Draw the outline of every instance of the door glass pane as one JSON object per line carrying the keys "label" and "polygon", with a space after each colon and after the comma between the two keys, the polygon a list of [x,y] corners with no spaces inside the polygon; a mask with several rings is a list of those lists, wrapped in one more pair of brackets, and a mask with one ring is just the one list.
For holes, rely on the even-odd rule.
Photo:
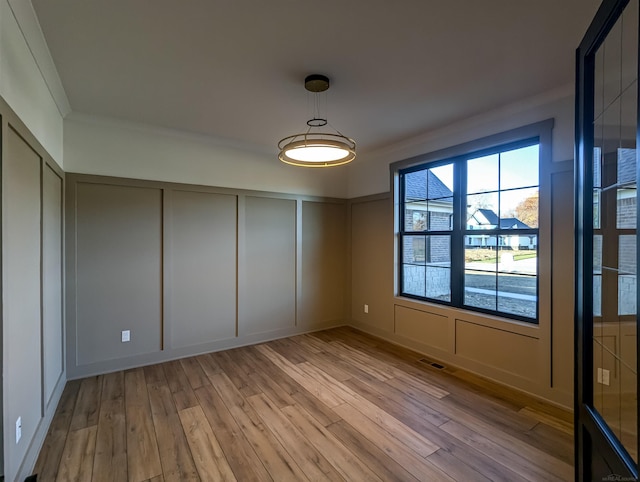
{"label": "door glass pane", "polygon": [[631,2],[596,53],[595,66],[594,118],[593,221],[593,271],[592,275],[593,315],[593,391],[594,406],[631,456],[637,461],[637,388],[636,339],[637,289],[636,285],[637,259],[636,227],[637,223],[637,190],[636,183],[637,161],[636,143],[637,121],[637,96],[638,12],[636,2]]}

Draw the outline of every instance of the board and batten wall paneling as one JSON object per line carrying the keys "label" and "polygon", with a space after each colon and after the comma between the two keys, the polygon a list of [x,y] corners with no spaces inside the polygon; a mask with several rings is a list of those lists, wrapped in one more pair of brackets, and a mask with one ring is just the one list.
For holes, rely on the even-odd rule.
{"label": "board and batten wall paneling", "polygon": [[567,403],[572,403],[573,391],[574,362],[573,358],[574,324],[574,228],[573,222],[567,222],[573,218],[573,170],[569,170],[552,174],[552,263],[554,268],[552,272],[552,386],[563,394]]}
{"label": "board and batten wall paneling", "polygon": [[335,203],[302,201],[302,248],[301,291],[299,299],[299,325],[308,329],[321,328],[332,322],[344,320],[344,305],[346,294],[345,282],[346,278],[346,208],[344,203]]}
{"label": "board and batten wall paneling", "polygon": [[45,405],[49,404],[55,389],[63,373],[63,295],[62,291],[63,273],[62,257],[63,241],[63,179],[48,165],[44,167],[42,184],[43,210],[42,228],[43,278],[42,288],[43,292],[43,319],[42,323],[43,341],[43,384]]}
{"label": "board and batten wall paneling", "polygon": [[[392,333],[394,327],[393,282],[394,284],[393,261],[393,219],[392,204],[388,196],[351,203],[351,216],[352,302],[351,317],[356,323],[373,329],[375,334]],[[368,313],[364,313],[364,304],[368,304]]]}
{"label": "board and batten wall paneling", "polygon": [[451,351],[452,340],[450,326],[449,317],[425,310],[419,310],[397,305],[395,307],[395,333],[399,336],[409,339],[440,350]]}
{"label": "board and batten wall paneling", "polygon": [[[2,234],[3,338],[4,416],[5,424],[9,429],[5,435],[5,474],[9,477],[15,477],[26,454],[42,417],[41,315],[41,158],[12,128],[4,129],[4,150],[2,178],[2,207],[3,211]],[[19,416],[22,422],[22,436],[16,444],[14,427]]]}
{"label": "board and batten wall paneling", "polygon": [[193,346],[214,341],[236,337],[236,292],[237,196],[205,192],[170,190],[166,192],[167,199],[165,259],[167,263],[165,310],[166,316],[165,323],[170,329],[169,345],[173,348]]}
{"label": "board and batten wall paneling", "polygon": [[[76,343],[76,365],[84,365],[162,350],[162,189],[77,182],[76,187],[76,294]],[[130,330],[131,342],[121,343],[121,330]]]}
{"label": "board and batten wall paneling", "polygon": [[290,330],[296,326],[296,258],[297,254],[296,231],[296,200],[251,196],[245,196],[244,230],[244,272],[238,273],[242,277],[240,281],[244,285],[239,302],[242,306],[242,315],[239,320],[239,332],[240,336],[270,333],[276,333],[280,330]]}

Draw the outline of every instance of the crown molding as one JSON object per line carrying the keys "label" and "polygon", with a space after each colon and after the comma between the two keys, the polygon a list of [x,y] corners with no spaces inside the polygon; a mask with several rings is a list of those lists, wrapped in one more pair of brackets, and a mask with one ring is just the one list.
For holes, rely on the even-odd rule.
{"label": "crown molding", "polygon": [[71,112],[71,107],[46,41],[33,6],[30,0],[6,0],[27,45],[50,93],[57,107],[60,114],[63,118]]}

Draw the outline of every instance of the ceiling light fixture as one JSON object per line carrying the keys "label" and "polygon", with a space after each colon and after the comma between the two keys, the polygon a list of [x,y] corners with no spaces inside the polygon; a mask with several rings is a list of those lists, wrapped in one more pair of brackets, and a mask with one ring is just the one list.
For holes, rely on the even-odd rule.
{"label": "ceiling light fixture", "polygon": [[314,93],[314,110],[313,117],[307,122],[308,128],[305,133],[297,134],[283,138],[278,144],[280,160],[285,163],[297,166],[308,167],[326,167],[342,165],[349,163],[356,157],[356,144],[354,140],[343,135],[333,127],[334,133],[313,131],[311,129],[318,129],[328,125],[327,119],[320,117],[318,94],[329,89],[329,78],[323,75],[315,74],[305,77],[305,90]]}

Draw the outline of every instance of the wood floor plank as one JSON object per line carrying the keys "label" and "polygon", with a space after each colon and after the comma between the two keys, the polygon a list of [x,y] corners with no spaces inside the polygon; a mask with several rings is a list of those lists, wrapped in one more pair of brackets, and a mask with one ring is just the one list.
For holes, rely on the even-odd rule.
{"label": "wood floor plank", "polygon": [[547,453],[553,454],[556,457],[569,465],[573,466],[574,460],[574,437],[545,424],[541,423],[525,434],[527,443],[542,450]]}
{"label": "wood floor plank", "polygon": [[203,386],[209,384],[208,378],[202,368],[198,361],[193,357],[188,357],[180,360],[181,365],[190,384],[192,389],[194,390]]}
{"label": "wood floor plank", "polygon": [[[408,471],[420,480],[453,480],[425,459],[412,450],[407,450],[408,446],[393,436],[389,436],[389,432],[379,425],[370,422],[370,420],[357,409],[348,403],[333,408],[343,419],[364,436],[384,450],[392,458],[401,465]],[[433,449],[429,453],[433,453]]]}
{"label": "wood floor plank", "polygon": [[369,480],[402,481],[517,482],[573,479],[572,417],[567,412],[529,396],[450,367],[439,371],[420,361],[423,355],[348,327],[343,327],[295,337],[67,382],[36,463],[38,480],[162,482],[232,479],[244,481]]}
{"label": "wood floor plank", "polygon": [[290,405],[292,405],[296,403],[294,399],[275,382],[272,378],[260,371],[257,371],[249,375],[251,380],[261,392],[267,395],[280,408]]}
{"label": "wood floor plank", "polygon": [[367,360],[364,361],[355,355],[355,351],[346,348],[331,341],[328,345],[327,351],[352,364],[361,370],[382,381],[387,380],[393,376],[387,372],[381,370]]}
{"label": "wood floor plank", "polygon": [[386,382],[381,382],[376,380],[364,381],[357,379],[352,379],[344,382],[349,387],[368,400],[397,417],[399,413],[404,415],[408,418],[417,417],[428,422],[434,426],[438,426],[450,419],[446,415],[432,408],[430,398],[419,400],[407,395],[402,391],[391,386]]}
{"label": "wood floor plank", "polygon": [[75,430],[70,432],[67,438],[56,481],[60,482],[77,481],[90,481],[92,477],[93,459],[96,441],[97,426],[95,425],[89,427]]}
{"label": "wood floor plank", "polygon": [[200,481],[182,426],[171,392],[167,384],[163,383],[153,383],[147,385],[149,395],[151,410],[156,436],[163,475],[166,482],[195,481]]}
{"label": "wood floor plank", "polygon": [[102,376],[95,376],[82,379],[70,427],[71,431],[97,425],[99,413],[102,384]]}
{"label": "wood floor plank", "polygon": [[74,410],[79,389],[81,384],[81,380],[73,380],[67,382],[62,394],[36,463],[34,471],[43,481],[54,481],[56,478]]}
{"label": "wood floor plank", "polygon": [[162,474],[162,467],[160,462],[157,441],[153,423],[143,369],[135,369],[125,372],[125,406],[127,433],[127,455],[128,477],[129,482],[139,482]]}
{"label": "wood floor plank", "polygon": [[212,354],[212,358],[217,362],[234,385],[234,386],[246,396],[255,395],[260,391],[252,384],[247,372],[244,371],[241,366],[240,366],[234,362],[230,354],[226,352],[218,352]]}
{"label": "wood floor plank", "polygon": [[92,482],[109,482],[119,480],[127,480],[127,446],[125,410],[123,396],[118,398],[103,400],[101,404],[97,433],[95,453],[93,464],[93,475]]}
{"label": "wood floor plank", "polygon": [[521,409],[519,413],[527,416],[537,421],[561,431],[571,436],[574,434],[573,423],[564,420],[527,406]]}
{"label": "wood floor plank", "polygon": [[225,374],[217,374],[212,380],[215,388],[242,431],[250,442],[254,450],[263,462],[265,467],[273,479],[279,481],[291,481],[308,480],[294,460],[264,425],[261,420],[232,382]]}
{"label": "wood floor plank", "polygon": [[[365,416],[403,443],[422,457],[426,457],[435,451],[439,449],[439,447],[397,419],[390,415],[381,408],[345,385],[332,378],[309,363],[303,363],[298,365],[303,372],[326,389],[333,392],[342,399],[358,410]],[[334,410],[340,415],[340,411]]]}
{"label": "wood floor plank", "polygon": [[529,480],[562,481],[570,480],[573,474],[572,470],[557,471],[559,464],[554,464],[556,467],[545,466],[538,460],[530,458],[527,453],[517,453],[513,451],[518,449],[513,446],[511,450],[498,443],[494,442],[493,437],[491,432],[478,433],[467,427],[455,421],[451,420],[440,427],[443,430],[447,432],[479,450],[498,463],[509,468]]}
{"label": "wood floor plank", "polygon": [[273,480],[253,448],[220,397],[219,393],[209,384],[197,389],[196,394],[207,419],[217,437],[229,463],[237,479],[241,481],[247,480],[264,481],[269,481]]}
{"label": "wood floor plank", "polygon": [[283,371],[298,383],[306,390],[325,404],[330,407],[334,407],[345,402],[332,393],[326,390],[315,382],[307,377],[297,366],[268,346],[264,345],[260,345],[256,348]]}
{"label": "wood floor plank", "polygon": [[200,406],[185,409],[179,412],[179,416],[188,442],[192,452],[194,461],[201,479],[205,481],[236,481],[235,476],[229,465],[219,444]]}
{"label": "wood floor plank", "polygon": [[218,374],[223,372],[222,368],[219,365],[212,357],[211,354],[203,354],[205,355],[200,355],[194,358],[197,360],[208,379],[213,375]]}
{"label": "wood floor plank", "polygon": [[380,481],[381,479],[352,452],[340,442],[337,438],[306,411],[296,406],[287,406],[281,411],[300,432],[320,453],[324,454],[327,459],[335,468],[345,480]]}
{"label": "wood floor plank", "polygon": [[103,377],[102,383],[101,400],[104,401],[122,400],[124,396],[124,372],[120,371],[106,374]]}
{"label": "wood floor plank", "polygon": [[476,469],[467,465],[464,461],[459,459],[445,449],[439,449],[428,457],[428,460],[445,473],[457,481],[490,482],[494,482],[494,480],[487,478]]}
{"label": "wood floor plank", "polygon": [[246,347],[248,353],[248,357],[252,358],[256,365],[260,367],[260,371],[276,382],[278,386],[298,404],[314,416],[322,425],[326,426],[340,419],[338,415],[331,411],[329,407],[310,393],[302,386],[282,370],[266,357],[254,346]]}
{"label": "wood floor plank", "polygon": [[296,462],[309,480],[341,480],[340,475],[336,470],[327,460],[304,436],[264,394],[259,394],[247,398],[248,401],[275,437]]}
{"label": "wood floor plank", "polygon": [[[410,397],[406,397],[398,390],[390,391],[387,383],[375,380],[364,383],[359,380],[353,379],[346,383],[364,396],[370,398],[386,411],[431,441],[436,445],[450,452],[455,456],[471,463],[475,471],[495,482],[521,482],[525,480],[517,474],[495,463],[477,450],[438,428],[442,423],[433,424],[428,421],[433,418],[431,414],[425,415],[424,409],[431,410]],[[371,391],[378,386],[379,392]],[[427,396],[427,405],[431,398]]]}
{"label": "wood floor plank", "polygon": [[310,351],[314,353],[321,353],[324,349],[321,343],[317,339],[309,337],[305,334],[299,335],[291,337],[290,340],[301,345],[305,347]]}
{"label": "wood floor plank", "polygon": [[147,384],[158,383],[167,383],[167,381],[162,364],[156,364],[143,367],[145,378]]}
{"label": "wood floor plank", "polygon": [[345,421],[341,420],[328,426],[327,429],[330,432],[338,439],[372,471],[385,481],[410,482],[415,482],[419,480],[406,470],[403,466],[399,464],[392,458],[380,447],[373,443]]}
{"label": "wood floor plank", "polygon": [[167,382],[176,403],[177,410],[193,407],[198,404],[195,394],[188,380],[179,360],[163,363],[163,368]]}

